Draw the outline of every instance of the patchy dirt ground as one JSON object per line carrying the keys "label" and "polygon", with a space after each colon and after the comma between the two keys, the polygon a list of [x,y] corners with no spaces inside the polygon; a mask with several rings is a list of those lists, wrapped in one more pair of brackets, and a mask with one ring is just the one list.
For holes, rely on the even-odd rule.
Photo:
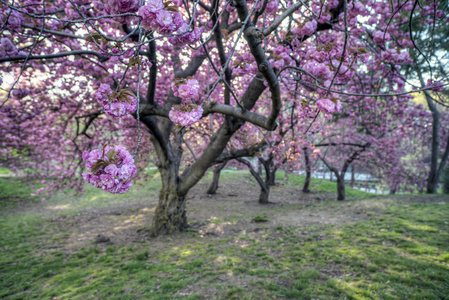
{"label": "patchy dirt ground", "polygon": [[[206,195],[208,183],[200,183],[189,192],[188,199],[188,219],[192,229],[197,230],[200,236],[221,238],[232,237],[253,232],[257,233],[271,227],[302,227],[345,224],[368,219],[374,210],[382,210],[391,204],[393,200],[377,201],[367,201],[351,200],[339,202],[335,200],[335,194],[312,192],[308,194],[301,193],[300,187],[292,187],[281,183],[272,188],[270,196],[271,203],[267,205],[258,204],[259,187],[249,179],[243,179],[221,183],[216,195]],[[34,205],[19,209],[42,215],[55,223],[59,236],[57,245],[48,244],[49,249],[57,248],[62,251],[69,253],[94,244],[98,247],[106,247],[112,245],[131,245],[149,241],[148,231],[157,202],[157,197],[147,201],[138,200],[109,207],[90,209],[75,213],[65,212],[69,207],[53,203]],[[418,195],[414,196],[394,197],[395,201],[402,201],[422,203],[449,202],[449,196],[436,196],[431,198]],[[176,236],[165,236],[155,240],[155,247],[159,240],[162,243],[175,239],[182,244],[182,237]],[[255,217],[268,217],[268,222],[254,222]],[[331,205],[319,206],[323,201],[335,201]]]}

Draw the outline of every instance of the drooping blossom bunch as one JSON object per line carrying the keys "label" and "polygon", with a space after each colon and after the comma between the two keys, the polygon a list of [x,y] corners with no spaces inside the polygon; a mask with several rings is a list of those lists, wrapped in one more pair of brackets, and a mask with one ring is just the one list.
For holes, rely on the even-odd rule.
{"label": "drooping blossom bunch", "polygon": [[172,122],[179,125],[184,127],[188,127],[197,122],[201,119],[203,112],[203,107],[191,104],[189,105],[173,105],[169,113],[169,117]]}
{"label": "drooping blossom bunch", "polygon": [[325,98],[326,99],[321,99],[316,102],[316,105],[319,110],[329,114],[330,114],[342,111],[341,110],[341,101],[337,99],[338,100],[333,101]]}
{"label": "drooping blossom bunch", "polygon": [[141,18],[142,25],[145,29],[158,32],[160,34],[165,35],[170,34],[179,29],[185,22],[175,6],[172,6],[170,1],[163,3],[162,0],[149,0],[146,5],[143,6],[138,9],[138,14]]}
{"label": "drooping blossom bunch", "polygon": [[89,173],[86,172],[82,174],[84,180],[96,187],[105,191],[115,194],[122,194],[128,192],[132,184],[131,177],[136,173],[137,169],[134,164],[134,159],[124,146],[118,145],[113,147],[104,145],[102,150],[96,149],[90,152],[84,151],[82,156],[84,161],[86,161],[85,166]]}
{"label": "drooping blossom bunch", "polygon": [[114,118],[121,118],[127,115],[132,113],[136,110],[137,106],[137,99],[135,95],[128,89],[123,89],[116,92],[112,90],[108,84],[101,84],[99,89],[95,94],[97,101],[103,105],[105,110],[106,115],[110,116]]}
{"label": "drooping blossom bunch", "polygon": [[198,96],[199,84],[198,80],[195,79],[191,77],[186,78],[188,79],[175,79],[175,81],[172,85],[172,88],[175,96],[181,98],[185,100],[193,100],[197,98]]}

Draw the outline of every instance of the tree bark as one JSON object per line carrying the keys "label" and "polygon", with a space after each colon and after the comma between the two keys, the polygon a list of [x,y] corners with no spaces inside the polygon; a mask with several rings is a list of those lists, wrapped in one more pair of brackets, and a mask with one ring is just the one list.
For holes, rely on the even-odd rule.
{"label": "tree bark", "polygon": [[439,110],[434,103],[429,93],[425,90],[426,99],[430,109],[432,113],[432,132],[431,155],[431,165],[430,170],[427,181],[427,188],[426,193],[436,193],[439,179],[438,168],[438,152],[440,144],[439,136],[440,114]]}
{"label": "tree bark", "polygon": [[155,211],[153,222],[151,230],[151,236],[156,237],[164,234],[168,234],[172,232],[181,231],[188,228],[186,213],[186,203],[185,196],[177,194],[171,187],[167,189],[161,189],[158,205]]}
{"label": "tree bark", "polygon": [[[440,175],[438,164],[438,155],[440,143],[439,135],[440,119],[440,113],[429,91],[425,90],[424,93],[428,106],[432,114],[432,130],[431,153],[431,162],[430,169],[427,181],[426,193],[437,193],[437,188]],[[418,75],[422,86],[426,85],[425,84],[420,70],[418,70]]]}
{"label": "tree bark", "polygon": [[273,170],[271,170],[272,164],[273,166],[273,160],[271,156],[270,158],[266,159],[260,158],[258,159],[261,164],[263,165],[265,172],[265,183],[270,186],[274,186],[275,184],[275,176],[276,168]]}
{"label": "tree bark", "polygon": [[302,191],[305,193],[309,193],[310,191],[309,186],[310,188],[311,174],[311,169],[309,153],[308,149],[305,147],[304,149],[303,147],[305,163],[306,179],[305,179]]}
{"label": "tree bark", "polygon": [[265,186],[261,186],[261,191],[259,197],[259,203],[262,204],[268,204],[269,202],[270,187],[267,185],[263,185]]}
{"label": "tree bark", "polygon": [[221,172],[221,171],[225,166],[227,163],[227,161],[225,161],[225,162],[218,165],[213,169],[213,178],[211,184],[208,189],[207,192],[207,194],[216,194],[216,192],[219,186],[219,180]]}
{"label": "tree bark", "polygon": [[341,201],[345,200],[345,190],[344,173],[343,175],[335,174],[337,178],[337,191],[338,195],[337,200]]}

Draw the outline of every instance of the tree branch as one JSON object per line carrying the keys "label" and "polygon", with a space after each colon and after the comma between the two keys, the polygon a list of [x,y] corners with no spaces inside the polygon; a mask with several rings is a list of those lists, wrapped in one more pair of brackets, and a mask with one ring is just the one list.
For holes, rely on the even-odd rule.
{"label": "tree branch", "polygon": [[47,59],[57,58],[75,55],[93,55],[97,56],[100,62],[103,62],[108,60],[109,58],[98,53],[94,51],[82,50],[77,50],[75,51],[65,52],[55,53],[57,54],[39,55],[30,56],[26,55],[21,55],[6,57],[1,57],[0,59],[0,63],[3,62],[7,62],[23,60],[28,59],[26,60]]}

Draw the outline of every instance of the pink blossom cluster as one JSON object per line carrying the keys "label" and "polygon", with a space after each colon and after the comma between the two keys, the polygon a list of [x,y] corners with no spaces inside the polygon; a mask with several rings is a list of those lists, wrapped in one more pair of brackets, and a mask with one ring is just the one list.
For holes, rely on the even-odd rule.
{"label": "pink blossom cluster", "polygon": [[373,32],[373,40],[376,44],[381,45],[385,44],[386,41],[390,41],[391,39],[391,37],[389,33],[379,30],[377,30]]}
{"label": "pink blossom cluster", "polygon": [[440,81],[434,82],[430,79],[429,80],[428,78],[426,87],[432,87],[429,89],[435,92],[440,92],[444,90],[444,83]]}
{"label": "pink blossom cluster", "polygon": [[89,172],[82,173],[83,179],[95,187],[114,194],[122,194],[128,192],[130,187],[132,186],[132,181],[130,178],[137,172],[132,155],[128,152],[126,148],[120,145],[113,147],[104,145],[103,150],[96,149],[90,152],[84,150],[82,157],[85,162],[86,160],[85,167]]}
{"label": "pink blossom cluster", "polygon": [[395,52],[391,52],[387,50],[388,51],[382,51],[381,54],[381,58],[386,62],[390,63],[405,64],[409,64],[413,62],[413,59],[410,58],[409,53],[408,51],[403,51],[399,53]]}
{"label": "pink blossom cluster", "polygon": [[0,29],[7,21],[7,26],[5,27],[12,29],[16,29],[20,28],[24,20],[21,13],[18,12],[14,10],[7,9],[0,13]]}
{"label": "pink blossom cluster", "polygon": [[[112,15],[122,14],[127,13],[134,13],[138,11],[139,7],[139,1],[137,0],[106,0],[104,6],[104,8],[107,14]],[[121,23],[125,23],[130,20],[131,16],[123,16],[121,17],[115,17],[114,19]]]}
{"label": "pink blossom cluster", "polygon": [[316,20],[312,20],[305,23],[302,28],[297,28],[292,29],[292,32],[298,36],[298,38],[301,38],[305,36],[310,36],[316,31],[317,27],[317,22]]}
{"label": "pink blossom cluster", "polygon": [[0,43],[0,57],[14,56],[18,54],[18,50],[17,49],[8,38],[4,37],[6,38],[1,38]]}
{"label": "pink blossom cluster", "polygon": [[199,83],[197,79],[189,78],[185,80],[181,79],[172,84],[172,88],[175,96],[181,98],[185,100],[193,100],[197,98],[198,96],[199,86],[200,88]]}
{"label": "pink blossom cluster", "polygon": [[108,116],[115,118],[121,118],[125,116],[134,112],[137,108],[137,98],[129,96],[125,97],[126,100],[124,101],[118,98],[112,99],[111,101],[111,96],[114,92],[108,84],[101,84],[100,87],[95,94],[97,101],[104,106],[105,112]]}
{"label": "pink blossom cluster", "polygon": [[325,98],[326,99],[321,99],[316,102],[317,107],[319,110],[324,112],[328,114],[336,113],[341,111],[341,106],[342,108],[341,102],[340,100],[336,100],[336,102],[333,101]]}
{"label": "pink blossom cluster", "polygon": [[173,36],[168,38],[169,42],[173,45],[176,46],[180,46],[188,44],[192,44],[197,42],[200,40],[201,36],[201,32],[198,27],[194,27],[193,31],[189,31],[190,28],[188,23],[184,21],[177,31],[178,35],[180,33],[186,32],[184,34]]}
{"label": "pink blossom cluster", "polygon": [[138,9],[138,14],[141,18],[142,25],[145,29],[158,32],[160,34],[165,35],[170,34],[174,32],[180,28],[185,22],[182,17],[180,13],[171,11],[167,8],[161,0],[148,0],[146,5],[143,6]]}
{"label": "pink blossom cluster", "polygon": [[201,119],[203,113],[203,109],[201,106],[193,105],[184,106],[186,105],[174,105],[169,113],[169,117],[172,122],[180,125],[184,127],[188,127],[197,122]]}

